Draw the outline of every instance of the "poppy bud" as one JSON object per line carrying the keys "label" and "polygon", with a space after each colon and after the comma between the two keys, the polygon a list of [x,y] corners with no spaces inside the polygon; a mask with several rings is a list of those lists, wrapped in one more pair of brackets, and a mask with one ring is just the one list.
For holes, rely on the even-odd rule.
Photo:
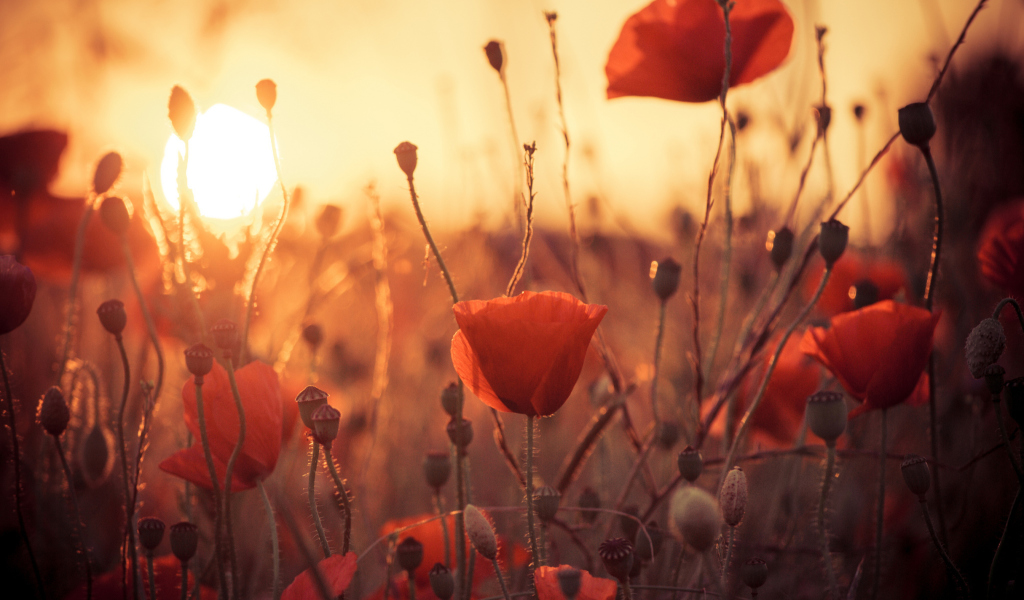
{"label": "poppy bud", "polygon": [[42,399],[38,411],[37,420],[47,433],[58,438],[65,430],[70,420],[70,412],[63,393],[59,387],[54,386],[47,390]]}
{"label": "poppy bud", "polygon": [[741,467],[733,467],[726,476],[720,494],[720,503],[725,522],[732,527],[738,526],[743,517],[748,497],[747,478]]}
{"label": "poppy bud", "polygon": [[1004,383],[1005,369],[1000,365],[994,364],[989,366],[985,369],[984,376],[985,381],[988,388],[993,397],[993,402],[999,402]]}
{"label": "poppy bud", "polygon": [[619,526],[624,535],[627,540],[634,541],[636,537],[640,525],[637,518],[639,515],[639,507],[635,505],[629,505],[622,508],[621,512],[626,514],[618,515]]}
{"label": "poppy bud", "polygon": [[315,222],[317,230],[322,237],[326,240],[332,238],[337,232],[340,225],[342,214],[342,210],[338,205],[328,204],[323,206]]}
{"label": "poppy bud", "polygon": [[467,504],[464,511],[464,516],[466,532],[478,553],[488,560],[494,560],[497,555],[497,541],[492,526],[486,517],[473,504]]}
{"label": "poppy bud", "polygon": [[669,256],[664,259],[656,263],[656,269],[652,281],[652,285],[655,293],[662,302],[666,301],[676,293],[679,285],[682,266]]}
{"label": "poppy bud", "polygon": [[109,333],[119,338],[123,332],[126,325],[127,317],[123,302],[116,299],[112,299],[102,303],[97,310],[97,314],[102,325]]}
{"label": "poppy bud", "polygon": [[582,575],[580,570],[571,567],[558,570],[557,574],[557,578],[560,590],[565,598],[569,600],[575,599],[580,591]]}
{"label": "poppy bud", "polygon": [[107,438],[99,426],[94,426],[84,441],[81,457],[82,470],[86,480],[92,484],[98,484],[105,477],[110,454]]}
{"label": "poppy bud", "polygon": [[819,251],[821,255],[825,260],[826,268],[831,269],[834,264],[843,254],[847,245],[848,239],[849,227],[834,219],[821,223],[821,230],[819,236]]}
{"label": "poppy bud", "polygon": [[220,319],[215,323],[211,329],[215,343],[218,348],[226,352],[231,352],[238,344],[238,337],[237,326],[233,321],[226,319]]}
{"label": "poppy bud", "polygon": [[678,425],[672,421],[662,421],[658,423],[656,430],[656,439],[659,445],[665,450],[669,450],[678,442],[680,435]]}
{"label": "poppy bud", "polygon": [[419,567],[422,562],[424,553],[424,548],[422,544],[413,537],[409,536],[396,546],[396,557],[401,568],[409,573],[411,578],[412,572]]}
{"label": "poppy bud", "polygon": [[649,562],[657,555],[660,550],[664,537],[664,531],[658,527],[656,522],[652,522],[642,530],[638,531],[635,540],[635,546],[634,550],[637,557],[644,562]]}
{"label": "poppy bud", "polygon": [[183,563],[187,563],[195,554],[198,542],[198,526],[193,523],[187,522],[180,522],[171,526],[169,534],[171,548],[174,555]]}
{"label": "poppy bud", "polygon": [[94,172],[93,184],[93,188],[96,195],[101,195],[108,191],[116,182],[122,171],[123,163],[121,155],[116,152],[109,152],[101,158]]}
{"label": "poppy bud", "polygon": [[834,447],[836,439],[844,432],[847,424],[848,414],[842,393],[830,391],[821,391],[811,395],[808,399],[806,414],[805,418],[809,429],[816,435],[824,440],[828,446]]}
{"label": "poppy bud", "polygon": [[206,346],[200,343],[192,346],[184,351],[186,366],[190,373],[194,375],[196,384],[202,385],[204,376],[212,370],[214,361],[214,352]]}
{"label": "poppy bud", "polygon": [[677,490],[672,499],[669,511],[670,521],[675,532],[697,551],[702,552],[710,548],[718,536],[721,522],[721,517],[718,503],[712,495],[701,488],[693,486],[687,486]]}
{"label": "poppy bud", "polygon": [[853,112],[855,119],[859,122],[864,118],[865,112],[865,105],[857,103],[853,107]]}
{"label": "poppy bud", "polygon": [[[581,491],[578,502],[578,507],[586,509],[596,509],[601,507],[600,497],[594,489],[588,486]],[[584,520],[592,524],[596,521],[598,515],[597,511],[587,510],[581,513]]]}
{"label": "poppy bud", "polygon": [[402,171],[410,178],[412,177],[417,165],[417,146],[405,140],[397,146],[394,150],[399,165]]}
{"label": "poppy bud", "polygon": [[827,131],[831,121],[831,108],[827,105],[820,105],[815,107],[814,108],[817,119],[818,130],[822,135]]}
{"label": "poppy bud", "polygon": [[1005,332],[1000,322],[992,318],[986,318],[973,328],[968,337],[965,344],[965,353],[970,371],[975,379],[981,378],[984,374],[986,367],[996,363],[1004,350],[1006,342]]}
{"label": "poppy bud", "polygon": [[868,306],[877,302],[879,298],[879,288],[871,281],[866,279],[856,282],[853,286],[854,295],[853,300],[854,309],[859,309]]}
{"label": "poppy bud", "polygon": [[322,327],[319,325],[314,323],[308,325],[303,328],[302,335],[303,340],[307,343],[314,352],[317,350],[322,343],[324,337]]}
{"label": "poppy bud", "polygon": [[16,261],[12,255],[0,256],[0,335],[8,333],[22,324],[27,318],[33,305],[37,289],[35,278],[30,269]]}
{"label": "poppy bud", "polygon": [[791,256],[795,238],[793,231],[789,228],[784,226],[778,230],[769,232],[766,246],[769,252],[770,258],[777,270],[781,270]]}
{"label": "poppy bud", "polygon": [[452,382],[442,390],[441,397],[441,404],[444,411],[451,417],[455,417],[458,409],[458,404],[460,397],[460,389],[456,382]]}
{"label": "poppy bud", "polygon": [[313,423],[312,431],[314,439],[322,445],[329,447],[337,436],[340,425],[340,412],[336,409],[325,403],[314,411],[311,417],[312,425]]}
{"label": "poppy bud", "polygon": [[501,74],[503,69],[505,55],[503,42],[496,40],[490,40],[484,47],[485,54],[490,64],[494,70]]}
{"label": "poppy bud", "polygon": [[541,521],[546,522],[553,520],[556,516],[559,506],[561,495],[556,489],[550,486],[542,486],[534,491],[533,497],[535,513]]}
{"label": "poppy bud", "polygon": [[455,420],[451,419],[446,427],[446,431],[451,442],[459,451],[461,457],[467,454],[467,448],[473,438],[472,422],[466,419],[462,419],[461,426],[457,425]]}
{"label": "poppy bud", "polygon": [[936,124],[931,109],[927,103],[912,103],[898,110],[898,119],[900,132],[905,141],[922,149],[927,147],[930,140],[936,132]]}
{"label": "poppy bud", "polygon": [[130,226],[131,216],[125,202],[122,198],[115,196],[109,196],[105,198],[100,206],[100,217],[105,226],[118,236],[124,235]]}
{"label": "poppy bud", "polygon": [[454,579],[449,568],[440,563],[436,563],[433,568],[429,571],[429,580],[432,591],[440,600],[450,600],[454,592]]}
{"label": "poppy bud", "polygon": [[169,109],[169,117],[176,134],[181,140],[186,142],[190,140],[194,131],[196,120],[196,107],[194,102],[190,95],[181,87],[176,85],[172,89],[168,105]]}
{"label": "poppy bud", "polygon": [[677,460],[678,469],[682,477],[691,483],[697,480],[701,475],[703,468],[703,464],[702,457],[699,451],[688,445],[684,450],[679,453]]}
{"label": "poppy bud", "polygon": [[298,394],[296,398],[300,417],[304,425],[309,429],[313,428],[312,416],[315,411],[322,406],[327,404],[328,394],[322,390],[313,386],[308,386]]}
{"label": "poppy bud", "polygon": [[613,577],[622,582],[627,580],[632,569],[634,560],[633,547],[631,543],[625,538],[615,538],[604,541],[600,546],[598,551],[607,572]]}
{"label": "poppy bud", "polygon": [[902,473],[906,484],[911,491],[923,500],[924,496],[928,491],[930,487],[930,472],[925,458],[917,455],[911,455],[906,458],[901,465]]}
{"label": "poppy bud", "polygon": [[438,491],[449,479],[452,467],[449,454],[445,452],[429,452],[424,461],[424,472],[428,485]]}
{"label": "poppy bud", "polygon": [[261,106],[266,110],[269,115],[276,103],[277,95],[276,83],[270,79],[263,79],[256,84],[256,91],[257,99]]}
{"label": "poppy bud", "polygon": [[161,543],[165,529],[165,524],[161,519],[154,517],[146,517],[139,520],[138,525],[139,543],[146,549],[148,553],[152,553]]}
{"label": "poppy bud", "polygon": [[766,582],[768,575],[768,568],[766,562],[760,558],[752,558],[744,563],[740,569],[740,575],[743,583],[754,590],[760,587]]}
{"label": "poppy bud", "polygon": [[1019,426],[1024,426],[1024,376],[1007,381],[1004,386],[1007,409],[1011,417],[1016,421]]}

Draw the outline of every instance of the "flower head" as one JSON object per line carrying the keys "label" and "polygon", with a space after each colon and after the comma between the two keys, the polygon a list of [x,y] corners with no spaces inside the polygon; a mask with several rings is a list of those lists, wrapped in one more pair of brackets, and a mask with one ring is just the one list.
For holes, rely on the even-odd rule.
{"label": "flower head", "polygon": [[[617,589],[617,583],[612,580],[593,576],[585,570],[580,570],[580,583],[579,590],[575,596],[575,600],[614,600]],[[564,600],[559,581],[559,573],[574,569],[569,565],[561,565],[557,567],[541,566],[535,571],[534,578],[537,595],[540,600]]]}
{"label": "flower head", "polygon": [[6,334],[20,326],[27,318],[33,306],[37,288],[35,279],[31,270],[27,267],[19,263],[10,255],[0,256],[0,335]]}
{"label": "flower head", "polygon": [[[333,598],[342,595],[348,587],[354,577],[357,567],[357,556],[353,551],[344,555],[336,554],[320,561],[317,566]],[[281,600],[319,600],[321,596],[315,577],[311,569],[307,569],[295,577],[293,581],[282,593]]]}
{"label": "flower head", "polygon": [[527,292],[514,297],[460,302],[454,306],[455,317],[460,327],[452,341],[451,354],[456,371],[470,389],[487,405],[498,410],[534,416],[552,415],[565,403],[579,377],[590,340],[607,310],[606,306],[585,304],[568,294],[559,292]]}

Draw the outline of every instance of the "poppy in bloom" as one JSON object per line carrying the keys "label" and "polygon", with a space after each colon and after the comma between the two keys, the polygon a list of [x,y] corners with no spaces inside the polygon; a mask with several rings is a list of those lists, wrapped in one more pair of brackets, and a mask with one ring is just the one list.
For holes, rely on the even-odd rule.
{"label": "poppy in bloom", "polygon": [[[815,308],[820,312],[829,317],[869,305],[882,300],[892,299],[908,288],[905,270],[897,263],[888,259],[867,257],[848,249],[835,264],[829,279]],[[823,265],[817,277],[807,277],[803,291],[806,299],[811,299],[824,273]]]}
{"label": "poppy in bloom", "polygon": [[[440,519],[435,519],[421,525],[413,527],[400,533],[400,538],[413,537],[423,545],[423,558],[420,567],[415,572],[417,586],[429,587],[429,569],[436,563],[446,564],[444,532]],[[378,531],[383,538],[398,530],[435,517],[431,512],[404,518],[389,520]],[[480,583],[493,574],[493,568],[490,561],[477,554],[476,564],[474,570],[474,583]],[[455,560],[455,546],[454,542],[455,522],[454,515],[446,518],[447,531],[451,553],[450,560]]]}
{"label": "poppy in bloom", "polygon": [[[580,570],[580,588],[575,598],[579,600],[615,600],[618,583],[609,579],[594,577],[584,570]],[[541,566],[534,573],[536,591],[539,600],[560,600],[564,598],[558,579],[559,572],[574,568],[568,565],[561,565],[557,567]]]}
{"label": "poppy in bloom", "polygon": [[36,282],[32,272],[29,268],[17,262],[12,255],[0,256],[0,335],[8,333],[20,326],[27,318],[33,306],[37,288]]}
{"label": "poppy in bloom", "polygon": [[850,395],[864,404],[849,413],[852,417],[869,410],[889,408],[907,400],[918,387],[932,347],[934,333],[940,314],[888,300],[833,317],[828,328],[812,326],[801,341],[801,350],[819,361],[833,373]]}
{"label": "poppy in bloom", "polygon": [[[608,81],[607,95],[609,99],[625,96],[648,96],[686,102],[703,102],[716,99],[721,91],[724,70],[725,24],[722,10],[715,0],[655,0],[627,19],[609,55],[605,69]],[[774,70],[788,56],[794,29],[793,20],[780,0],[737,0],[730,16],[732,58],[729,85],[734,86],[750,82]]]}
{"label": "poppy in bloom", "polygon": [[[256,361],[236,370],[235,376],[246,417],[246,436],[233,471],[232,490],[254,489],[257,480],[264,478],[272,472],[277,463],[282,437],[283,405],[276,373],[270,366]],[[215,362],[212,371],[205,376],[202,391],[208,438],[218,477],[222,483],[228,461],[238,438],[239,422],[235,403],[226,370]],[[197,442],[192,447],[177,452],[160,463],[160,469],[193,482],[207,489],[213,489],[201,442],[194,379],[190,378],[184,384],[182,394],[185,411],[185,423]]]}
{"label": "poppy in bloom", "polygon": [[[156,596],[156,600],[176,600],[180,598],[181,580],[181,563],[174,555],[168,554],[154,559],[154,577]],[[94,579],[92,589],[92,598],[98,600],[114,600],[123,598],[123,587],[120,569],[115,569]],[[213,600],[217,598],[217,591],[211,587],[200,585],[199,599],[204,600]],[[67,600],[83,600],[87,598],[87,590],[84,584],[64,598]],[[140,571],[144,587],[148,595],[149,585],[148,570],[143,567]],[[194,583],[194,574],[191,568],[188,573],[190,590]]]}
{"label": "poppy in bloom", "polygon": [[1016,200],[993,210],[988,217],[980,235],[977,255],[982,275],[990,282],[1001,290],[1016,297],[1024,297],[1024,200]]}
{"label": "poppy in bloom", "polygon": [[[318,567],[328,587],[332,597],[338,597],[342,595],[351,583],[357,568],[357,555],[352,551],[343,556],[338,553],[320,561]],[[322,597],[311,569],[307,569],[295,577],[293,581],[282,593],[281,600],[318,600]]]}
{"label": "poppy in bloom", "polygon": [[577,381],[593,334],[607,311],[607,306],[585,304],[569,294],[558,292],[526,292],[514,297],[504,297],[487,301],[478,300],[459,302],[454,307],[455,317],[460,327],[452,340],[451,353],[456,372],[480,400],[496,410],[534,416],[547,416],[557,411],[566,401]]}

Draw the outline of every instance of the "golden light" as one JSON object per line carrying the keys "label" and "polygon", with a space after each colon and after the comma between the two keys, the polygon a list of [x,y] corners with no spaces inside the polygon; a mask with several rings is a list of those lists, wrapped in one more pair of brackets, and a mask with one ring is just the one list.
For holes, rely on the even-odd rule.
{"label": "golden light", "polygon": [[[272,189],[277,180],[271,145],[269,129],[264,123],[230,106],[218,104],[197,115],[195,130],[189,145],[187,180],[202,216],[214,219],[231,219],[247,215],[263,201]],[[172,133],[166,145],[160,171],[162,191],[169,204],[177,210],[178,206],[177,177],[178,164],[185,156],[185,143]]]}

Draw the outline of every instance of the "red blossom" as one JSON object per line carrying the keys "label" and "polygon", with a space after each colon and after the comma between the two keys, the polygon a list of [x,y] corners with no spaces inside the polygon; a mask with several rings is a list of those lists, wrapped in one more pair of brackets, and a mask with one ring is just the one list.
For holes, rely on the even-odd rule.
{"label": "red blossom", "polygon": [[[180,598],[181,580],[181,563],[175,556],[168,554],[154,559],[154,576],[156,596],[156,600],[176,600]],[[120,600],[123,596],[123,587],[120,569],[115,569],[97,577],[93,582],[92,591],[92,599],[97,600]],[[201,584],[199,596],[200,600],[213,600],[217,598],[217,590]],[[86,587],[84,583],[68,596],[64,600],[83,600],[87,598]],[[148,594],[149,586],[147,569],[143,568],[140,571],[144,588]],[[194,583],[194,574],[191,567],[188,574],[190,590]]]}
{"label": "red blossom", "polygon": [[[609,579],[594,577],[587,571],[581,570],[580,588],[575,598],[579,600],[615,600],[618,583]],[[535,571],[534,576],[536,590],[539,600],[563,600],[563,596],[558,579],[558,573],[564,570],[573,569],[568,565],[561,565],[557,567],[541,566]]]}
{"label": "red blossom", "polygon": [[[866,257],[848,248],[841,258],[835,263],[829,280],[816,306],[819,312],[829,317],[856,309],[854,300],[857,286],[872,286],[875,296],[867,302],[892,299],[908,288],[906,273],[900,264],[887,259]],[[812,276],[807,278],[804,287],[805,298],[809,299],[814,293],[824,273],[824,264],[820,263],[821,269],[816,277]]]}
{"label": "red blossom", "polygon": [[983,276],[990,282],[1001,290],[1016,297],[1024,297],[1024,199],[1018,199],[995,209],[990,213],[980,235],[977,255]]}
{"label": "red blossom", "polygon": [[[353,551],[343,555],[336,554],[322,560],[318,564],[318,568],[328,587],[332,597],[338,597],[342,595],[351,583],[357,568],[357,556]],[[293,581],[282,593],[281,600],[321,600],[321,595],[316,580],[311,569],[307,569],[295,577]]]}

